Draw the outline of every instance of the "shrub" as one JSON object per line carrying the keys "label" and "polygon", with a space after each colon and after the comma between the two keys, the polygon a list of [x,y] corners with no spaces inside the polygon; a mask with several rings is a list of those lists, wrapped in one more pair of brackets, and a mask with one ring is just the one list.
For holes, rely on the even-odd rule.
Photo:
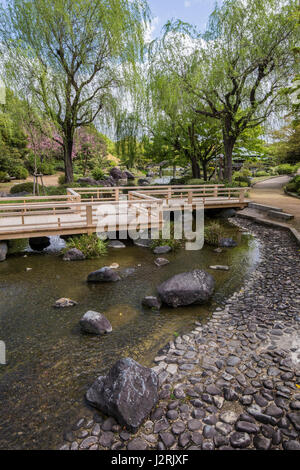
{"label": "shrub", "polygon": [[66,184],[66,180],[65,175],[60,175],[58,179],[58,181],[59,185],[63,185]]}
{"label": "shrub", "polygon": [[270,176],[269,175],[269,173],[265,171],[257,171],[255,176],[258,177]]}
{"label": "shrub", "polygon": [[8,255],[20,253],[24,251],[28,246],[28,239],[18,239],[14,240],[9,240],[8,243]]}
{"label": "shrub", "polygon": [[204,228],[204,238],[206,243],[213,246],[218,246],[219,244],[220,239],[224,236],[224,230],[222,226],[219,222],[215,221],[213,222],[212,222]]}
{"label": "shrub", "polygon": [[161,230],[159,234],[159,239],[155,240],[152,240],[151,247],[153,249],[160,246],[164,246],[168,245],[173,250],[171,251],[176,251],[178,249],[182,246],[183,240],[181,239],[179,240],[174,238],[174,223],[170,223],[170,238],[168,239],[164,239],[163,237],[163,233]]}
{"label": "shrub", "polygon": [[53,175],[55,172],[54,166],[49,163],[44,163],[46,162],[39,164],[39,166],[38,171],[42,173],[44,175]]}
{"label": "shrub", "polygon": [[3,171],[0,171],[0,183],[4,183],[10,181],[10,179],[7,173]]}
{"label": "shrub", "polygon": [[92,172],[93,179],[94,178],[97,182],[97,180],[101,180],[104,176],[104,171],[100,168],[95,168]]}
{"label": "shrub", "polygon": [[[14,185],[10,190],[10,193],[13,194],[24,192],[32,194],[33,192],[33,182],[26,182],[28,183],[23,183]],[[41,189],[41,186],[40,187]]]}
{"label": "shrub", "polygon": [[67,193],[67,187],[66,185],[62,185],[60,186],[50,186],[46,187],[46,191],[47,195],[51,196],[60,195],[66,195]]}
{"label": "shrub", "polygon": [[209,182],[205,182],[204,179],[200,179],[193,178],[189,179],[188,179],[186,184],[189,185],[199,185],[210,184]]}
{"label": "shrub", "polygon": [[11,173],[11,176],[13,176],[17,179],[27,179],[29,175],[29,173],[27,169],[25,167],[21,166],[16,166]]}
{"label": "shrub", "polygon": [[72,248],[76,248],[80,250],[84,254],[87,259],[93,259],[98,258],[107,254],[107,244],[96,235],[98,234],[92,234],[90,235],[84,234],[78,237],[70,238],[67,242],[67,246],[65,251]]}
{"label": "shrub", "polygon": [[276,167],[276,171],[277,171],[279,175],[288,175],[293,174],[296,170],[297,169],[293,166],[289,164],[283,164]]}

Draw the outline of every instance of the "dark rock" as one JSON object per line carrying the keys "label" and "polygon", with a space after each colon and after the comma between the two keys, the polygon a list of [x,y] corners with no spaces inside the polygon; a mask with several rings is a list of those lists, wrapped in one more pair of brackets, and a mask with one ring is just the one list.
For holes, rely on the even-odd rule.
{"label": "dark rock", "polygon": [[97,312],[91,311],[87,311],[81,319],[79,323],[83,331],[90,334],[94,334],[101,335],[106,334],[112,332],[112,328],[111,324],[107,318],[102,314]]}
{"label": "dark rock", "polygon": [[152,243],[152,241],[149,237],[148,239],[138,238],[138,239],[133,241],[134,245],[138,246],[139,247],[146,248],[150,248]]}
{"label": "dark rock", "polygon": [[29,238],[29,245],[33,251],[42,251],[46,248],[50,246],[50,241],[49,237],[37,237],[35,238]]}
{"label": "dark rock", "polygon": [[184,422],[180,421],[178,421],[172,425],[172,431],[175,435],[179,435],[183,433],[184,432],[186,427]]}
{"label": "dark rock", "polygon": [[161,306],[162,305],[160,300],[157,297],[153,296],[146,296],[142,301],[142,305],[151,309],[160,310]]}
{"label": "dark rock", "polygon": [[111,447],[114,441],[114,434],[111,432],[103,432],[100,437],[99,442],[99,443],[102,447],[109,448]]}
{"label": "dark rock", "polygon": [[84,254],[78,249],[77,248],[73,248],[71,249],[70,249],[65,253],[63,257],[63,261],[74,261],[85,260],[86,258]]}
{"label": "dark rock", "polygon": [[[113,179],[119,181],[117,180],[124,179],[125,174],[124,176],[123,172],[119,168],[115,167],[110,170],[110,175]],[[126,177],[127,179],[127,174]]]}
{"label": "dark rock", "polygon": [[128,443],[127,448],[128,450],[133,451],[143,450],[147,450],[148,446],[146,442],[142,439],[140,438],[136,438],[134,439]]}
{"label": "dark rock", "polygon": [[233,389],[226,387],[224,387],[224,396],[225,400],[230,401],[234,401],[238,400],[238,394]]}
{"label": "dark rock", "polygon": [[139,180],[138,178],[138,185],[142,186],[146,186],[150,184],[150,181],[148,179],[144,178],[140,178]]}
{"label": "dark rock", "polygon": [[204,271],[198,270],[193,271],[180,274],[174,276],[166,281],[158,287],[158,294],[163,303],[175,308],[177,307],[203,303],[210,299],[213,293],[215,286],[214,278],[209,274]]}
{"label": "dark rock", "polygon": [[253,423],[246,421],[238,421],[236,424],[236,430],[240,432],[245,432],[249,434],[255,433],[253,434],[255,434],[259,432],[259,427]]}
{"label": "dark rock", "polygon": [[261,450],[269,450],[271,446],[271,439],[269,439],[265,437],[259,436],[255,436],[253,440],[253,443],[256,449]]}
{"label": "dark rock", "polygon": [[295,440],[290,440],[292,441],[285,441],[283,442],[283,446],[284,450],[300,450],[300,444],[299,442]]}
{"label": "dark rock", "polygon": [[235,432],[231,435],[230,440],[230,442],[233,448],[244,448],[248,447],[251,443],[251,439],[249,435],[247,433]]}
{"label": "dark rock", "polygon": [[170,246],[166,245],[164,246],[160,246],[156,247],[153,251],[153,253],[158,255],[165,254],[169,253],[172,249]]}
{"label": "dark rock", "polygon": [[236,210],[232,209],[223,209],[218,213],[218,217],[226,219],[231,218],[236,216]]}
{"label": "dark rock", "polygon": [[97,186],[98,184],[96,180],[92,178],[88,177],[82,177],[77,180],[77,182],[80,184],[87,184],[91,186]]}
{"label": "dark rock", "polygon": [[128,180],[134,180],[135,178],[135,177],[129,170],[125,170],[124,173],[126,175]]}
{"label": "dark rock", "polygon": [[287,416],[288,418],[291,422],[297,431],[300,431],[300,413],[298,412],[294,412],[292,413],[288,413]]}
{"label": "dark rock", "polygon": [[142,366],[130,358],[118,360],[106,377],[100,376],[88,391],[86,395],[87,401],[105,414],[110,415],[116,418],[120,425],[125,426],[131,431],[135,432],[154,407],[158,400],[158,378],[156,373],[151,369]]}
{"label": "dark rock", "polygon": [[8,249],[7,243],[5,242],[0,242],[0,262],[5,260],[7,255]]}
{"label": "dark rock", "polygon": [[159,435],[161,439],[164,444],[165,448],[167,449],[171,448],[174,443],[175,443],[175,439],[171,432],[161,432]]}
{"label": "dark rock", "polygon": [[108,267],[104,267],[102,268],[89,274],[87,280],[87,282],[91,282],[95,283],[102,282],[116,282],[121,280],[121,279],[119,275],[115,270]]}
{"label": "dark rock", "polygon": [[221,238],[219,242],[219,246],[222,247],[226,248],[235,247],[237,246],[237,243],[231,238]]}

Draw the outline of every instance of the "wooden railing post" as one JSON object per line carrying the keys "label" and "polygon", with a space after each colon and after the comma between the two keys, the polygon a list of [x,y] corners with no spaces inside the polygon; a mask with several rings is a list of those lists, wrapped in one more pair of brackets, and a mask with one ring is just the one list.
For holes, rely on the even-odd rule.
{"label": "wooden railing post", "polygon": [[169,185],[168,190],[167,200],[169,201],[172,197],[172,189]]}
{"label": "wooden railing post", "polygon": [[214,197],[217,198],[218,196],[218,186],[215,186],[214,189]]}
{"label": "wooden railing post", "polygon": [[119,201],[120,193],[120,188],[115,188],[115,201]]}
{"label": "wooden railing post", "polygon": [[92,232],[91,228],[93,223],[93,206],[91,205],[87,205],[86,208],[86,219],[88,230],[88,234],[91,234]]}
{"label": "wooden railing post", "polygon": [[188,192],[188,204],[192,204],[193,202],[193,191],[191,190],[189,191]]}
{"label": "wooden railing post", "polygon": [[245,189],[240,189],[239,194],[239,201],[240,203],[244,203],[245,199]]}

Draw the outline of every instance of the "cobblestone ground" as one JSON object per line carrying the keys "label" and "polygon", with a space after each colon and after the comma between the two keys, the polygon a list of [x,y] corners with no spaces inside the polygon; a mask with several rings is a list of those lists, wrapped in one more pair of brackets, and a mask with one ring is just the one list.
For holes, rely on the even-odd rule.
{"label": "cobblestone ground", "polygon": [[299,249],[287,233],[264,227],[235,218],[232,222],[252,232],[261,243],[261,261],[254,272],[248,277],[242,290],[228,299],[224,309],[218,308],[206,324],[196,324],[194,330],[170,343],[163,349],[161,355],[155,359],[160,381],[160,402],[136,435],[132,435],[120,427],[113,418],[104,419],[97,413],[86,419],[82,419],[70,430],[65,433],[62,449],[112,449],[116,450],[177,449],[203,450],[220,449],[273,449],[300,450],[300,264]]}

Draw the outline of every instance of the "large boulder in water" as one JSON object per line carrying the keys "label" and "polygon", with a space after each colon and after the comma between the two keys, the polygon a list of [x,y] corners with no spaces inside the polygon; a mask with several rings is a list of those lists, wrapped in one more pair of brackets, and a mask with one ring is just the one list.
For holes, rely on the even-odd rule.
{"label": "large boulder in water", "polygon": [[0,242],[0,262],[3,261],[5,261],[7,255],[8,249],[7,243],[5,242]]}
{"label": "large boulder in water", "polygon": [[105,316],[100,313],[92,311],[89,311],[84,314],[79,323],[83,331],[90,334],[103,335],[112,332],[112,327],[110,322]]}
{"label": "large boulder in water", "polygon": [[135,178],[135,177],[129,170],[125,170],[124,174],[126,175],[128,180],[134,180]]}
{"label": "large boulder in water", "polygon": [[116,282],[122,279],[120,277],[119,275],[115,270],[108,267],[104,267],[94,272],[93,272],[88,275],[87,282],[92,282],[96,283],[101,282]]}
{"label": "large boulder in water", "polygon": [[163,303],[175,308],[182,306],[186,306],[194,304],[200,304],[204,303],[210,299],[214,291],[215,285],[215,280],[210,274],[202,270],[194,270],[194,271],[182,273],[174,276],[160,285],[157,289],[159,296]]}
{"label": "large boulder in water", "polygon": [[122,426],[126,426],[129,431],[135,432],[147,417],[158,401],[158,379],[157,375],[152,369],[142,366],[132,359],[126,358],[116,362],[109,372],[107,376],[100,376],[88,391],[86,395],[87,401],[106,415],[113,416]]}
{"label": "large boulder in water", "polygon": [[123,171],[116,167],[115,167],[110,170],[110,176],[115,180],[127,179],[127,176]]}
{"label": "large boulder in water", "polygon": [[30,238],[29,241],[30,248],[35,251],[42,251],[46,248],[50,246],[51,243],[49,237],[45,237],[40,237]]}

